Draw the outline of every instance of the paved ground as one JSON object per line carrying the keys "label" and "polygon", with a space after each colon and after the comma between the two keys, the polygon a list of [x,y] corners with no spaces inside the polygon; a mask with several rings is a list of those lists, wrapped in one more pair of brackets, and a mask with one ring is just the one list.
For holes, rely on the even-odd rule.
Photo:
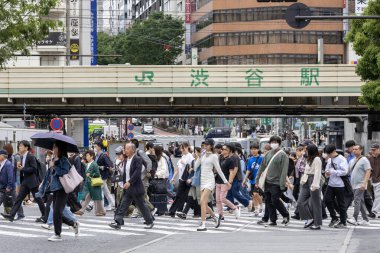
{"label": "paved ground", "polygon": [[125,226],[119,231],[107,227],[112,220],[112,213],[108,213],[106,217],[96,217],[91,213],[87,213],[82,217],[78,218],[81,225],[81,235],[76,239],[73,232],[65,226],[63,234],[64,241],[59,243],[48,242],[47,238],[54,233],[41,228],[40,224],[33,222],[38,215],[38,209],[35,205],[31,207],[25,207],[25,212],[27,216],[24,220],[11,223],[0,219],[0,252],[20,252],[31,253],[52,252],[56,253],[63,252],[99,253],[144,252],[199,252],[261,252],[373,252],[380,252],[377,245],[380,228],[380,220],[374,220],[371,227],[355,227],[351,226],[347,229],[338,230],[326,227],[329,221],[325,219],[322,231],[312,231],[303,229],[303,221],[293,221],[287,226],[280,225],[274,228],[260,226],[256,224],[258,217],[252,217],[243,208],[242,217],[237,220],[230,214],[226,214],[226,220],[219,229],[213,228],[212,222],[208,222],[208,232],[195,232],[200,220],[190,217],[186,220],[175,219],[163,216],[156,218],[154,229],[144,231],[142,219],[130,218],[125,219]]}

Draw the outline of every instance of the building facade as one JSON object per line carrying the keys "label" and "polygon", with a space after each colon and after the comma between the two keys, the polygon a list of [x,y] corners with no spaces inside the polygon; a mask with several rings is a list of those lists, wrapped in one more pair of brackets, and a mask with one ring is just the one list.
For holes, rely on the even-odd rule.
{"label": "building facade", "polygon": [[[321,20],[311,21],[309,25],[302,29],[294,29],[288,26],[285,20],[286,8],[292,4],[284,1],[260,2],[256,0],[237,0],[233,1],[225,0],[196,0],[195,7],[191,16],[192,47],[198,48],[199,55],[197,60],[202,64],[318,64],[318,39],[323,37],[324,45],[324,63],[344,63],[345,47],[343,40],[343,21],[329,21]],[[344,2],[340,0],[298,0],[311,8],[312,15],[342,15]]]}

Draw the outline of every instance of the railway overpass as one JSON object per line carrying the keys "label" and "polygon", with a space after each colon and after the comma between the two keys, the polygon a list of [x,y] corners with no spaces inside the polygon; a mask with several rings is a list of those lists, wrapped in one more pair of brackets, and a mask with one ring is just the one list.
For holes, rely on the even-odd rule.
{"label": "railway overpass", "polygon": [[367,107],[359,104],[358,99],[361,93],[360,87],[363,83],[356,74],[354,65],[221,65],[212,66],[204,65],[200,66],[106,66],[84,67],[36,67],[8,68],[0,72],[0,115],[23,115],[24,111],[28,115],[55,114],[69,116],[97,116],[101,114],[116,115],[243,115],[333,115],[337,116],[364,115],[368,113]]}

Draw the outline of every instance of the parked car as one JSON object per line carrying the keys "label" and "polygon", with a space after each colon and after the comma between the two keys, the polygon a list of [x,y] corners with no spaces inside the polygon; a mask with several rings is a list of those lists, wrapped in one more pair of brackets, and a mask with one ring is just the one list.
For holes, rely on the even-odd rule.
{"label": "parked car", "polygon": [[214,127],[216,128],[211,128],[204,136],[205,139],[212,138],[230,138],[231,134],[231,130],[230,128],[220,127]]}
{"label": "parked car", "polygon": [[152,124],[144,124],[142,128],[142,129],[141,133],[144,134],[154,134],[154,129]]}

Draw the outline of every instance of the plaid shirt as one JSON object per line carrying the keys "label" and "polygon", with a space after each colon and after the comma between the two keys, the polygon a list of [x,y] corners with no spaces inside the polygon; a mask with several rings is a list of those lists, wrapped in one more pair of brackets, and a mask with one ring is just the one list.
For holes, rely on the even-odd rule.
{"label": "plaid shirt", "polygon": [[302,157],[298,159],[296,164],[295,166],[296,178],[299,178],[300,176],[300,174],[304,173],[306,164],[306,157],[305,159],[302,155]]}

